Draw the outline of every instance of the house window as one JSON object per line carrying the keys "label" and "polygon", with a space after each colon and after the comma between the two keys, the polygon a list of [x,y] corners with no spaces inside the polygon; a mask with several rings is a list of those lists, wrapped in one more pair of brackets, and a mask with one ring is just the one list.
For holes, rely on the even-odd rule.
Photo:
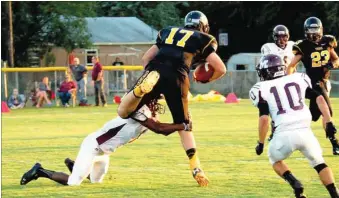
{"label": "house window", "polygon": [[248,65],[238,64],[236,66],[236,70],[247,70],[248,69]]}
{"label": "house window", "polygon": [[85,58],[86,66],[93,66],[92,59],[93,56],[98,56],[98,50],[96,49],[87,49],[85,50],[86,56]]}

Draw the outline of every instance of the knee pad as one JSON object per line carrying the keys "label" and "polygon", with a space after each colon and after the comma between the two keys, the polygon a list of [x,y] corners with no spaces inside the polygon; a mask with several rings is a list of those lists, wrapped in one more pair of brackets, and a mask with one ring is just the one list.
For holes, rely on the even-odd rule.
{"label": "knee pad", "polygon": [[317,165],[313,168],[318,172],[319,173],[324,169],[328,167],[325,163],[322,163]]}

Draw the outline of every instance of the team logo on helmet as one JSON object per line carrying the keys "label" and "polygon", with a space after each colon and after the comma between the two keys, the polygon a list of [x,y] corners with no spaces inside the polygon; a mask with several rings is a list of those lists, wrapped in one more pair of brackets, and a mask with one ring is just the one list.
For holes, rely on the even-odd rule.
{"label": "team logo on helmet", "polygon": [[260,60],[260,62],[256,69],[258,73],[258,75],[261,81],[270,80],[278,78],[286,75],[286,66],[283,59],[279,56],[274,54],[270,54],[263,56]]}

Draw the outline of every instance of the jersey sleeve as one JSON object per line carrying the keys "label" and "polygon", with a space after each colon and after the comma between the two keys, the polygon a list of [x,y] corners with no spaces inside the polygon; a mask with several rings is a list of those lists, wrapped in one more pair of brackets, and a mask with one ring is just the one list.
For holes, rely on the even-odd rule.
{"label": "jersey sleeve", "polygon": [[304,55],[303,51],[302,50],[302,46],[301,48],[302,44],[302,40],[300,40],[296,42],[295,43],[292,48],[292,51],[294,55]]}
{"label": "jersey sleeve", "polygon": [[216,52],[218,44],[215,38],[211,35],[203,34],[202,37],[202,47],[201,52],[203,60],[204,59],[206,59],[211,53]]}
{"label": "jersey sleeve", "polygon": [[156,44],[159,49],[162,44],[163,42],[163,40],[164,35],[163,34],[165,30],[163,29],[159,31],[157,36],[156,43]]}
{"label": "jersey sleeve", "polygon": [[263,56],[271,53],[269,52],[271,51],[268,45],[269,44],[264,44],[261,48],[261,55],[263,55]]}
{"label": "jersey sleeve", "polygon": [[337,41],[335,37],[331,35],[324,35],[324,36],[327,40],[329,46],[333,48],[336,48],[337,46]]}
{"label": "jersey sleeve", "polygon": [[263,101],[264,101],[261,95],[261,91],[260,89],[261,87],[259,83],[256,84],[250,89],[249,94],[249,98],[251,99],[252,103],[255,107],[258,107],[259,103]]}

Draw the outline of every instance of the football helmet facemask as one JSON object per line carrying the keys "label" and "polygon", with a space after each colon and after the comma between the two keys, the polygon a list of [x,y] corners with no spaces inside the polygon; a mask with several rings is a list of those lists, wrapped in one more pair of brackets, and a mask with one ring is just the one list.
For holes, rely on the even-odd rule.
{"label": "football helmet facemask", "polygon": [[290,37],[289,31],[287,27],[283,25],[277,25],[273,30],[273,36],[272,34],[275,43],[276,43],[277,46],[283,49],[285,48]]}
{"label": "football helmet facemask", "polygon": [[269,54],[264,56],[260,59],[260,63],[257,65],[256,69],[258,73],[258,75],[261,81],[263,81],[275,79],[286,75],[286,66],[283,59],[279,56],[274,54]]}
{"label": "football helmet facemask", "polygon": [[209,26],[207,17],[202,12],[198,11],[190,11],[185,17],[185,24],[184,24],[186,28],[190,28],[195,29],[202,32],[207,33],[209,32]]}
{"label": "football helmet facemask", "polygon": [[306,39],[308,39],[308,40],[316,43],[320,41],[323,35],[323,26],[321,20],[316,17],[309,17],[309,18],[305,20],[304,25],[304,30]]}

